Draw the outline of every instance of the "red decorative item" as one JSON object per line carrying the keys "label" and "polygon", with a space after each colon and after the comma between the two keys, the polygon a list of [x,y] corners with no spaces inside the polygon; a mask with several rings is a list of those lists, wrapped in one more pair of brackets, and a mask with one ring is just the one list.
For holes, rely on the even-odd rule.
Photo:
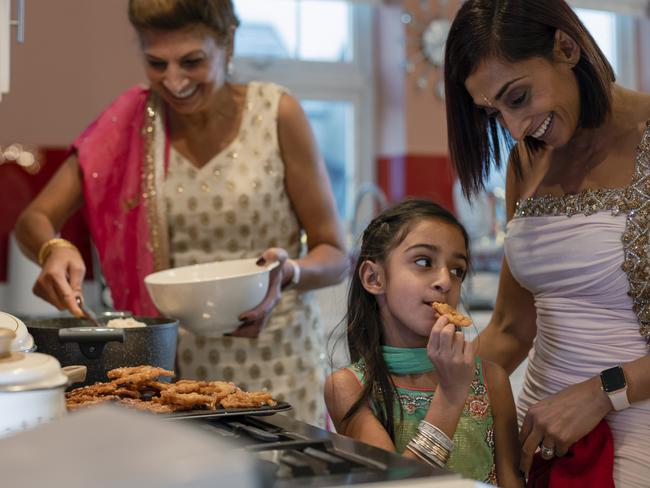
{"label": "red decorative item", "polygon": [[[3,164],[0,168],[0,283],[8,280],[8,239],[20,214],[47,183],[68,155],[68,149],[63,148],[40,149],[38,157],[41,168],[37,174],[30,174],[21,167],[15,164]],[[76,212],[64,226],[61,233],[63,237],[75,243],[79,249],[85,262],[87,270],[85,279],[92,279],[93,275],[91,251],[88,229],[82,217],[81,212]]]}
{"label": "red decorative item", "polygon": [[542,459],[538,453],[534,457],[527,484],[527,488],[614,488],[613,474],[614,452],[613,436],[607,422],[603,419],[592,431],[573,445],[565,456],[557,457],[547,461]]}

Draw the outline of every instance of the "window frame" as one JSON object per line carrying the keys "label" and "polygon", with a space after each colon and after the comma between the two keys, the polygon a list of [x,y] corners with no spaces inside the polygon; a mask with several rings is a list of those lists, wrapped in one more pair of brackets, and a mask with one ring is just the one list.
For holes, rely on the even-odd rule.
{"label": "window frame", "polygon": [[347,206],[343,219],[351,219],[352,203],[357,189],[364,182],[371,181],[376,182],[376,165],[374,161],[374,88],[372,28],[374,11],[371,5],[359,3],[350,3],[352,31],[352,60],[348,62],[305,61],[297,59],[262,57],[234,57],[234,82],[247,82],[253,80],[274,82],[284,86],[298,99],[343,101],[351,103],[353,110],[351,156],[352,165],[349,169],[349,177],[346,194]]}

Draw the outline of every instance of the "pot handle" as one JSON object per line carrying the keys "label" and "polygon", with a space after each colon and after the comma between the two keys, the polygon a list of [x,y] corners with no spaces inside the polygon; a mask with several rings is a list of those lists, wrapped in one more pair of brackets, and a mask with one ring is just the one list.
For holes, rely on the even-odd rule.
{"label": "pot handle", "polygon": [[83,383],[86,379],[87,371],[87,367],[83,365],[74,365],[72,366],[67,366],[62,368],[62,373],[68,377],[68,384]]}
{"label": "pot handle", "polygon": [[59,340],[62,344],[71,342],[78,343],[82,353],[90,359],[96,359],[100,357],[107,342],[115,341],[124,343],[124,329],[108,328],[80,327],[63,328],[58,330]]}

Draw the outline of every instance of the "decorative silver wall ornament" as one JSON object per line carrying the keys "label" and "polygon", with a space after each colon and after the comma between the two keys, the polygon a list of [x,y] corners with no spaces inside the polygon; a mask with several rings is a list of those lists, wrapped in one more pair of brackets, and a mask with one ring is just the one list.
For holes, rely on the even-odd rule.
{"label": "decorative silver wall ornament", "polygon": [[405,72],[415,77],[415,84],[420,90],[425,90],[432,84],[435,96],[442,100],[444,99],[444,85],[442,68],[444,64],[444,50],[451,23],[447,15],[447,0],[421,0],[416,2],[417,8],[409,11],[407,7],[402,14],[401,19],[406,28],[406,59],[404,64]]}

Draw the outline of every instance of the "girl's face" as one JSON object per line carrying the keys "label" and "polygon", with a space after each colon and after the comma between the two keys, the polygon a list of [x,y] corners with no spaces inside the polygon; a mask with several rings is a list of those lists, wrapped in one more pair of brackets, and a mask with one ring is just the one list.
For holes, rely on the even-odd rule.
{"label": "girl's face", "polygon": [[[461,284],[468,268],[468,259],[465,241],[462,233],[456,226],[437,219],[426,219],[415,224],[403,241],[390,253],[384,266],[378,266],[378,272],[382,281],[380,293],[376,293],[380,307],[387,343],[409,347],[420,347],[426,344],[436,317],[431,305],[435,302],[444,302],[454,307],[459,303]],[[397,342],[390,337],[396,334],[400,338]]]}
{"label": "girl's face", "polygon": [[207,109],[215,94],[226,82],[226,65],[231,51],[230,46],[221,44],[207,28],[198,26],[181,30],[169,31],[146,30],[140,33],[140,37],[145,61],[145,71],[153,90],[158,93],[173,111],[182,114],[191,114]]}
{"label": "girl's face", "polygon": [[475,70],[465,81],[465,86],[477,107],[485,112],[486,116],[496,118],[500,125],[507,129],[512,137],[520,143],[526,137],[533,137],[553,148],[562,147],[570,141],[578,127],[580,112],[580,95],[577,81],[572,71],[573,63],[568,61],[552,61],[539,57],[513,63],[494,58],[489,58],[480,63]]}

